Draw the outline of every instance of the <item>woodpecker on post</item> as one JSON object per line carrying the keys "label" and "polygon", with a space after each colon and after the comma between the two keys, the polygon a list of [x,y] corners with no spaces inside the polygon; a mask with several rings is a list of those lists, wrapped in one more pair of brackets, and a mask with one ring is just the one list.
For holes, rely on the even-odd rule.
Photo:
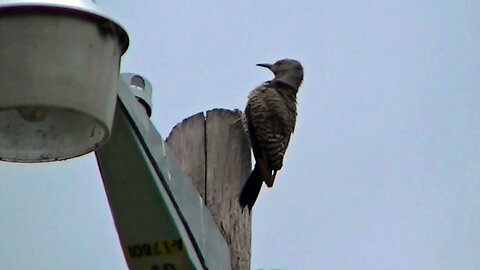
{"label": "woodpecker on post", "polygon": [[274,73],[275,78],[262,84],[254,89],[249,96],[242,120],[245,130],[249,137],[252,149],[256,162],[255,166],[241,192],[239,202],[243,209],[246,205],[251,210],[259,194],[263,181],[268,187],[272,187],[274,182],[277,171],[281,169],[283,165],[283,159],[292,133],[295,127],[297,113],[296,106],[296,95],[303,80],[303,68],[299,61],[291,59],[278,60],[275,64],[257,64],[257,66],[268,68]]}

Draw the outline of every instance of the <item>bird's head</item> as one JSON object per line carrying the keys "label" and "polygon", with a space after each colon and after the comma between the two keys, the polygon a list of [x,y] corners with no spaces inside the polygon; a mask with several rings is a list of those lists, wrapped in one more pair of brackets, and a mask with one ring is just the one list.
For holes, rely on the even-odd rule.
{"label": "bird's head", "polygon": [[279,81],[287,84],[297,89],[299,88],[303,80],[303,68],[300,62],[296,60],[292,59],[283,59],[278,61],[273,64],[257,64],[257,66],[264,67],[270,69],[274,73],[275,77],[274,81]]}

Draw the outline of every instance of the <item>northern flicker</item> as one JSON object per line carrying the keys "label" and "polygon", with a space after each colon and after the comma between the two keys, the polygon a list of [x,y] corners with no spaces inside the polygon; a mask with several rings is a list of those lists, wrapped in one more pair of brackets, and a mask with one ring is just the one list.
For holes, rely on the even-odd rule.
{"label": "northern flicker", "polygon": [[254,89],[249,95],[247,104],[244,112],[243,123],[250,140],[252,149],[256,162],[255,166],[241,192],[239,202],[243,209],[246,205],[251,210],[259,194],[263,181],[268,187],[272,187],[277,171],[281,169],[283,165],[283,159],[292,133],[295,127],[297,113],[296,106],[296,95],[303,80],[303,67],[298,61],[291,59],[278,60],[275,64],[257,64],[257,66],[268,68],[273,72],[275,78],[262,84]]}

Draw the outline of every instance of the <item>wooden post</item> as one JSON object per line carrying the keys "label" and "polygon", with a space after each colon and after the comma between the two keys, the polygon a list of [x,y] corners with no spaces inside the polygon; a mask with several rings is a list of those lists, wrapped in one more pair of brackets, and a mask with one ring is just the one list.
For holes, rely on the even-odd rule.
{"label": "wooden post", "polygon": [[251,156],[249,142],[242,128],[240,117],[240,112],[221,109],[216,109],[207,112],[206,118],[202,112],[191,116],[173,128],[166,141],[174,154],[177,158],[181,168],[191,178],[218,226],[230,248],[232,270],[250,270],[251,230],[251,216],[246,208],[243,212],[238,202],[240,192],[251,170]]}

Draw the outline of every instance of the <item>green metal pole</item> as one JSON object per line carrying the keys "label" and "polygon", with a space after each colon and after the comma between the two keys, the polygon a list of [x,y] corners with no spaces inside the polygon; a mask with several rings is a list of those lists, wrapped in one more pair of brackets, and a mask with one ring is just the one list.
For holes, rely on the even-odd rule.
{"label": "green metal pole", "polygon": [[215,269],[230,269],[230,259],[229,248],[195,188],[178,166],[175,159],[148,117],[141,105],[132,94],[128,85],[120,78],[118,82],[118,97],[111,137],[107,143],[96,152],[97,159],[114,220],[127,263],[131,270]]}

